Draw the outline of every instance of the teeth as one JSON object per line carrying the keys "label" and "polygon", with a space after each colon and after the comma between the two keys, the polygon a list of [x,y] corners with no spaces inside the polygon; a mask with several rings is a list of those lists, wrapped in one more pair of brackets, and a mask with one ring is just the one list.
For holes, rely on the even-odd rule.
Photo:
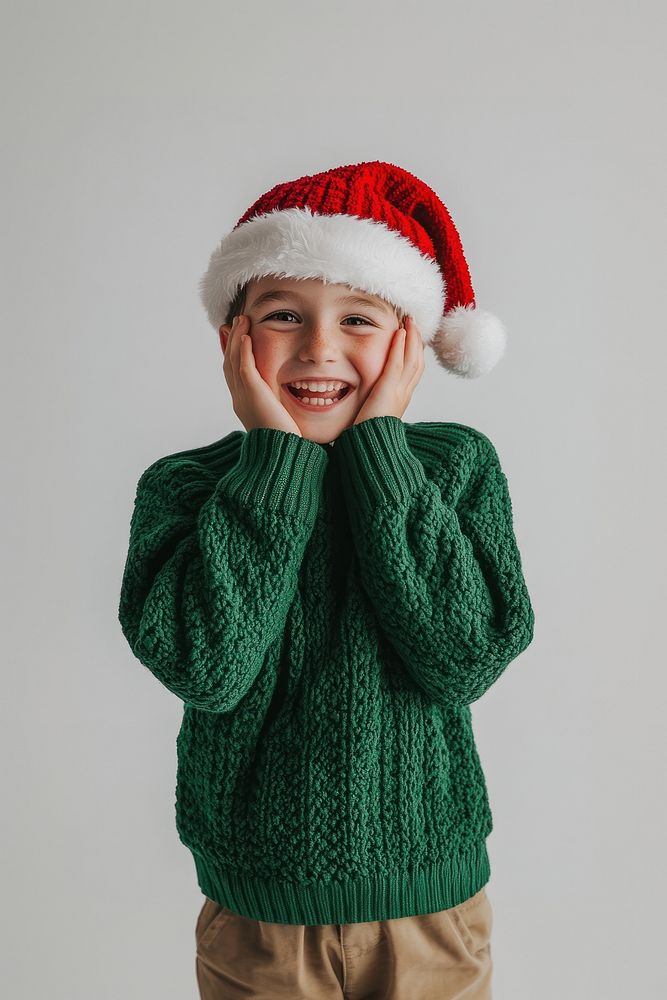
{"label": "teeth", "polygon": [[319,397],[315,398],[302,397],[298,400],[304,404],[313,406],[330,406],[339,400],[337,399]]}
{"label": "teeth", "polygon": [[288,384],[296,388],[303,388],[315,392],[337,391],[347,385],[347,383],[338,381],[326,382],[317,382],[296,381]]}

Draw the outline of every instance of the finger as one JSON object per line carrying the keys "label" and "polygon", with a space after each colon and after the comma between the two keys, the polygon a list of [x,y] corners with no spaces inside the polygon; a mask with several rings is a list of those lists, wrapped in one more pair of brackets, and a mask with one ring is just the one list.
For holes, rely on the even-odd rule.
{"label": "finger", "polygon": [[232,336],[234,329],[234,319],[226,332],[226,340],[224,346],[224,351],[223,370],[228,377],[231,376],[233,366],[231,363],[231,352]]}
{"label": "finger", "polygon": [[236,344],[238,339],[235,335],[238,328],[238,317],[234,317],[230,327],[225,348],[224,357],[223,369],[227,377],[235,384],[237,376],[237,364],[236,357],[237,353]]}
{"label": "finger", "polygon": [[235,390],[237,389],[238,382],[241,376],[240,367],[242,355],[241,342],[241,336],[245,326],[246,321],[246,317],[241,314],[233,318],[227,345],[226,356],[228,359],[230,376]]}
{"label": "finger", "polygon": [[404,355],[407,338],[407,330],[402,325],[395,333],[391,348],[389,359],[391,366],[400,372],[403,366]]}
{"label": "finger", "polygon": [[246,383],[250,383],[258,373],[252,348],[252,341],[249,335],[245,331],[245,316],[244,318],[243,329],[239,331],[238,335],[239,341],[239,372]]}
{"label": "finger", "polygon": [[405,358],[405,367],[412,373],[423,368],[424,362],[424,346],[419,329],[411,316],[405,318],[407,334]]}
{"label": "finger", "polygon": [[247,367],[247,361],[246,354],[247,352],[246,343],[243,339],[244,333],[243,324],[243,320],[240,315],[235,318],[235,358],[237,373],[244,380]]}
{"label": "finger", "polygon": [[241,337],[244,332],[245,322],[245,316],[239,315],[234,318],[231,334],[231,360],[235,369],[237,371],[242,354],[242,342]]}
{"label": "finger", "polygon": [[390,355],[390,361],[389,366],[390,372],[390,376],[397,384],[403,379],[405,372],[406,345],[408,340],[407,331],[402,325],[396,332]]}
{"label": "finger", "polygon": [[225,360],[232,357],[232,347],[235,340],[234,334],[236,333],[238,317],[234,317],[229,327],[225,348]]}

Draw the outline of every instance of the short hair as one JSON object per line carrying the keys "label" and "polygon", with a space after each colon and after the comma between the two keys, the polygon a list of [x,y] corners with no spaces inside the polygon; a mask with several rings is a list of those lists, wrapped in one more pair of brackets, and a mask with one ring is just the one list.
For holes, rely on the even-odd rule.
{"label": "short hair", "polygon": [[247,282],[239,287],[230,304],[225,323],[225,325],[231,325],[235,317],[241,314],[245,306],[246,293],[248,285]]}
{"label": "short hair", "polygon": [[[229,308],[225,322],[225,325],[231,325],[235,317],[243,312],[245,307],[246,295],[249,282],[244,283],[246,284],[241,285],[235,294]],[[400,309],[382,296],[376,295],[379,299],[396,312],[399,324],[402,325],[407,314],[404,310]]]}

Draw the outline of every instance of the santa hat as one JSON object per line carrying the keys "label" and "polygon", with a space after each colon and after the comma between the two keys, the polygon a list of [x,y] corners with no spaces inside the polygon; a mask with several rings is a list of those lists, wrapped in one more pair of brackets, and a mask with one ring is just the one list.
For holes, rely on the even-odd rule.
{"label": "santa hat", "polygon": [[376,161],[338,167],[277,185],[258,199],[212,252],[208,268],[200,283],[200,295],[211,324],[218,331],[239,288],[251,279],[263,277],[317,278],[329,283],[342,283],[381,297],[413,318],[424,342],[431,347],[441,365],[455,375],[469,378],[488,374],[501,358],[506,346],[506,329],[497,317],[476,307],[470,276],[458,233],[444,204],[426,184],[406,170],[386,162]]}

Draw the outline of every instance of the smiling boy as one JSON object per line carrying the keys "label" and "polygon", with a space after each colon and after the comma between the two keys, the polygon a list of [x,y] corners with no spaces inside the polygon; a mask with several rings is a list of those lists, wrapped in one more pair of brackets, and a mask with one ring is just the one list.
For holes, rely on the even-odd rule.
{"label": "smiling boy", "polygon": [[[424,368],[422,340],[409,316],[403,329],[403,313],[376,295],[369,295],[343,285],[325,284],[319,279],[293,279],[270,277],[249,281],[232,310],[243,309],[218,331],[225,355],[233,332],[239,340],[239,361],[254,368],[293,420],[287,422],[266,393],[267,406],[284,430],[299,433],[318,443],[333,443],[343,429],[370,417],[385,415],[402,416]],[[267,412],[261,412],[256,426],[266,426]],[[308,383],[308,387],[289,389],[297,382]],[[391,369],[382,378],[383,370],[388,360]]]}
{"label": "smiling boy", "polygon": [[447,372],[466,378],[490,372],[505,348],[505,330],[497,318],[477,309],[458,233],[438,196],[415,176],[392,164],[376,162],[341,167],[274,187],[254,204],[214,251],[201,286],[202,299],[224,352],[223,370],[236,413],[244,427],[204,447],[168,455],[150,465],[138,482],[119,608],[120,624],[135,656],[185,704],[177,749],[176,822],[181,841],[191,850],[204,902],[196,922],[196,973],[202,1000],[261,997],[415,1000],[490,1000],[492,908],[485,889],[491,873],[486,841],[493,826],[484,777],[475,745],[470,708],[533,639],[534,616],[515,536],[507,482],[491,439],[473,428],[453,422],[407,424],[401,419],[424,370],[424,341]]}

